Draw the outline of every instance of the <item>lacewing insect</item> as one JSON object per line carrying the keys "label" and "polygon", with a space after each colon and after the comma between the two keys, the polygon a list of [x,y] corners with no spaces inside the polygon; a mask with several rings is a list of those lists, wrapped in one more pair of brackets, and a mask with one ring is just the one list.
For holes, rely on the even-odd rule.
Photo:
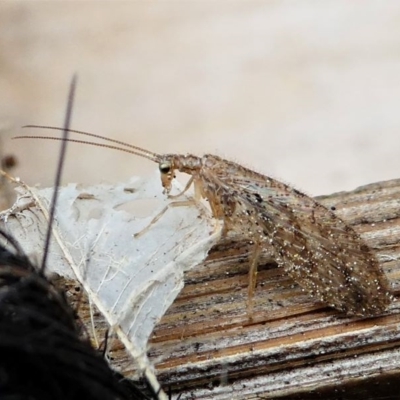
{"label": "lacewing insect", "polygon": [[[114,149],[133,154],[158,163],[164,192],[169,194],[175,169],[191,176],[182,194],[193,184],[196,201],[202,198],[207,198],[214,218],[223,222],[223,236],[232,230],[254,245],[250,260],[248,298],[248,308],[251,313],[256,283],[257,268],[262,248],[266,246],[273,249],[273,258],[292,278],[298,284],[315,298],[349,315],[366,316],[378,315],[384,312],[392,300],[387,280],[372,249],[367,246],[358,233],[330,210],[310,197],[281,182],[214,155],[207,154],[203,156],[170,154],[162,155],[120,141],[89,133],[75,130],[69,131],[117,144],[112,145],[72,139],[69,141]],[[17,136],[18,140],[23,138],[63,140],[59,138],[40,136]],[[33,128],[60,129],[55,127],[28,125]],[[184,200],[174,205],[189,205]]]}

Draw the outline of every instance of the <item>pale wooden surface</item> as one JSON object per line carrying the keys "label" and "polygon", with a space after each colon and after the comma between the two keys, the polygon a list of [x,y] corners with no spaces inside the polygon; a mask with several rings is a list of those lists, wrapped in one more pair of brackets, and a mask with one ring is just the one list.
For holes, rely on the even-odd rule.
{"label": "pale wooden surface", "polygon": [[[165,388],[171,387],[174,393],[182,393],[182,399],[236,399],[277,398],[281,396],[305,396],[313,390],[329,390],[332,385],[340,388],[347,384],[367,384],[372,378],[387,379],[400,372],[400,308],[396,299],[386,315],[369,319],[348,318],[320,303],[316,303],[285,275],[281,269],[272,264],[261,265],[259,269],[256,308],[253,321],[249,321],[246,311],[247,275],[246,244],[225,243],[215,247],[203,265],[187,273],[185,288],[156,328],[149,349],[149,355],[155,364],[159,378]],[[326,205],[336,207],[338,214],[358,231],[376,252],[390,281],[395,296],[400,290],[400,179],[366,186],[350,192],[342,192],[319,199]],[[111,353],[114,365],[122,369],[127,376],[132,376],[134,369],[131,361],[117,341],[113,343]],[[84,303],[81,307],[84,320],[88,321],[87,309]],[[104,330],[99,329],[98,333],[101,338]]]}

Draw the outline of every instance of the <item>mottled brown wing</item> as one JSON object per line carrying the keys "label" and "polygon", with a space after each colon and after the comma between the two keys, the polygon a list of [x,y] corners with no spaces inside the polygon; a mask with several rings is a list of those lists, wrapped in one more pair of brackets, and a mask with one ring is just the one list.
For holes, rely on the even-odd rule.
{"label": "mottled brown wing", "polygon": [[217,179],[222,186],[223,191],[234,192],[235,202],[230,204],[231,215],[229,219],[231,224],[239,223],[249,231],[249,238],[272,244],[276,255],[276,260],[295,281],[312,295],[335,308],[351,315],[370,316],[381,314],[391,301],[389,285],[375,255],[354,230],[332,212],[310,197],[283,183],[254,172],[234,163],[226,162],[231,166],[229,174],[219,174],[218,170],[210,171],[209,179]]}

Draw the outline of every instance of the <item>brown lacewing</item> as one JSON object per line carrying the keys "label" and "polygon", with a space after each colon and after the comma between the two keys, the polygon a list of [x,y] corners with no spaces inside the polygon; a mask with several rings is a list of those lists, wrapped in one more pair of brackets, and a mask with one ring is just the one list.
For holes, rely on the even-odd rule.
{"label": "brown lacewing", "polygon": [[[315,298],[349,315],[368,316],[378,315],[384,312],[392,300],[388,282],[373,251],[352,228],[330,210],[308,196],[281,182],[214,155],[203,156],[170,154],[162,155],[120,141],[81,131],[69,130],[72,132],[100,139],[117,144],[113,145],[70,139],[70,141],[115,149],[136,155],[158,163],[165,194],[169,193],[175,169],[191,176],[182,194],[193,184],[196,199],[204,198],[208,200],[214,218],[223,222],[223,234],[233,231],[251,242],[254,248],[250,259],[248,308],[251,312],[256,282],[257,267],[262,247],[272,248],[274,259],[292,278],[298,284]],[[18,136],[19,138],[63,140],[59,138],[40,136]],[[56,127],[30,125],[25,127],[51,129],[61,129]]]}

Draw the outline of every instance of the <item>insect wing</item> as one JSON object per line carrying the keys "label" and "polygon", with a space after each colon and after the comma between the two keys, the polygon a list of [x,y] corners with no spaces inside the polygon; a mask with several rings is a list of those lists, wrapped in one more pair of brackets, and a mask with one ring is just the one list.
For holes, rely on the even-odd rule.
{"label": "insect wing", "polygon": [[[234,210],[231,220],[239,218],[242,226],[247,224],[248,237],[263,242],[270,243],[274,249],[276,260],[296,282],[315,297],[344,312],[353,315],[370,316],[382,313],[387,307],[391,300],[388,283],[377,259],[370,249],[353,229],[328,209],[310,197],[283,183],[254,172],[236,164],[228,162],[231,166],[235,166],[238,172],[227,175],[215,173],[215,178],[221,182],[225,190],[235,191],[236,200]],[[229,169],[235,172],[235,167]]]}

